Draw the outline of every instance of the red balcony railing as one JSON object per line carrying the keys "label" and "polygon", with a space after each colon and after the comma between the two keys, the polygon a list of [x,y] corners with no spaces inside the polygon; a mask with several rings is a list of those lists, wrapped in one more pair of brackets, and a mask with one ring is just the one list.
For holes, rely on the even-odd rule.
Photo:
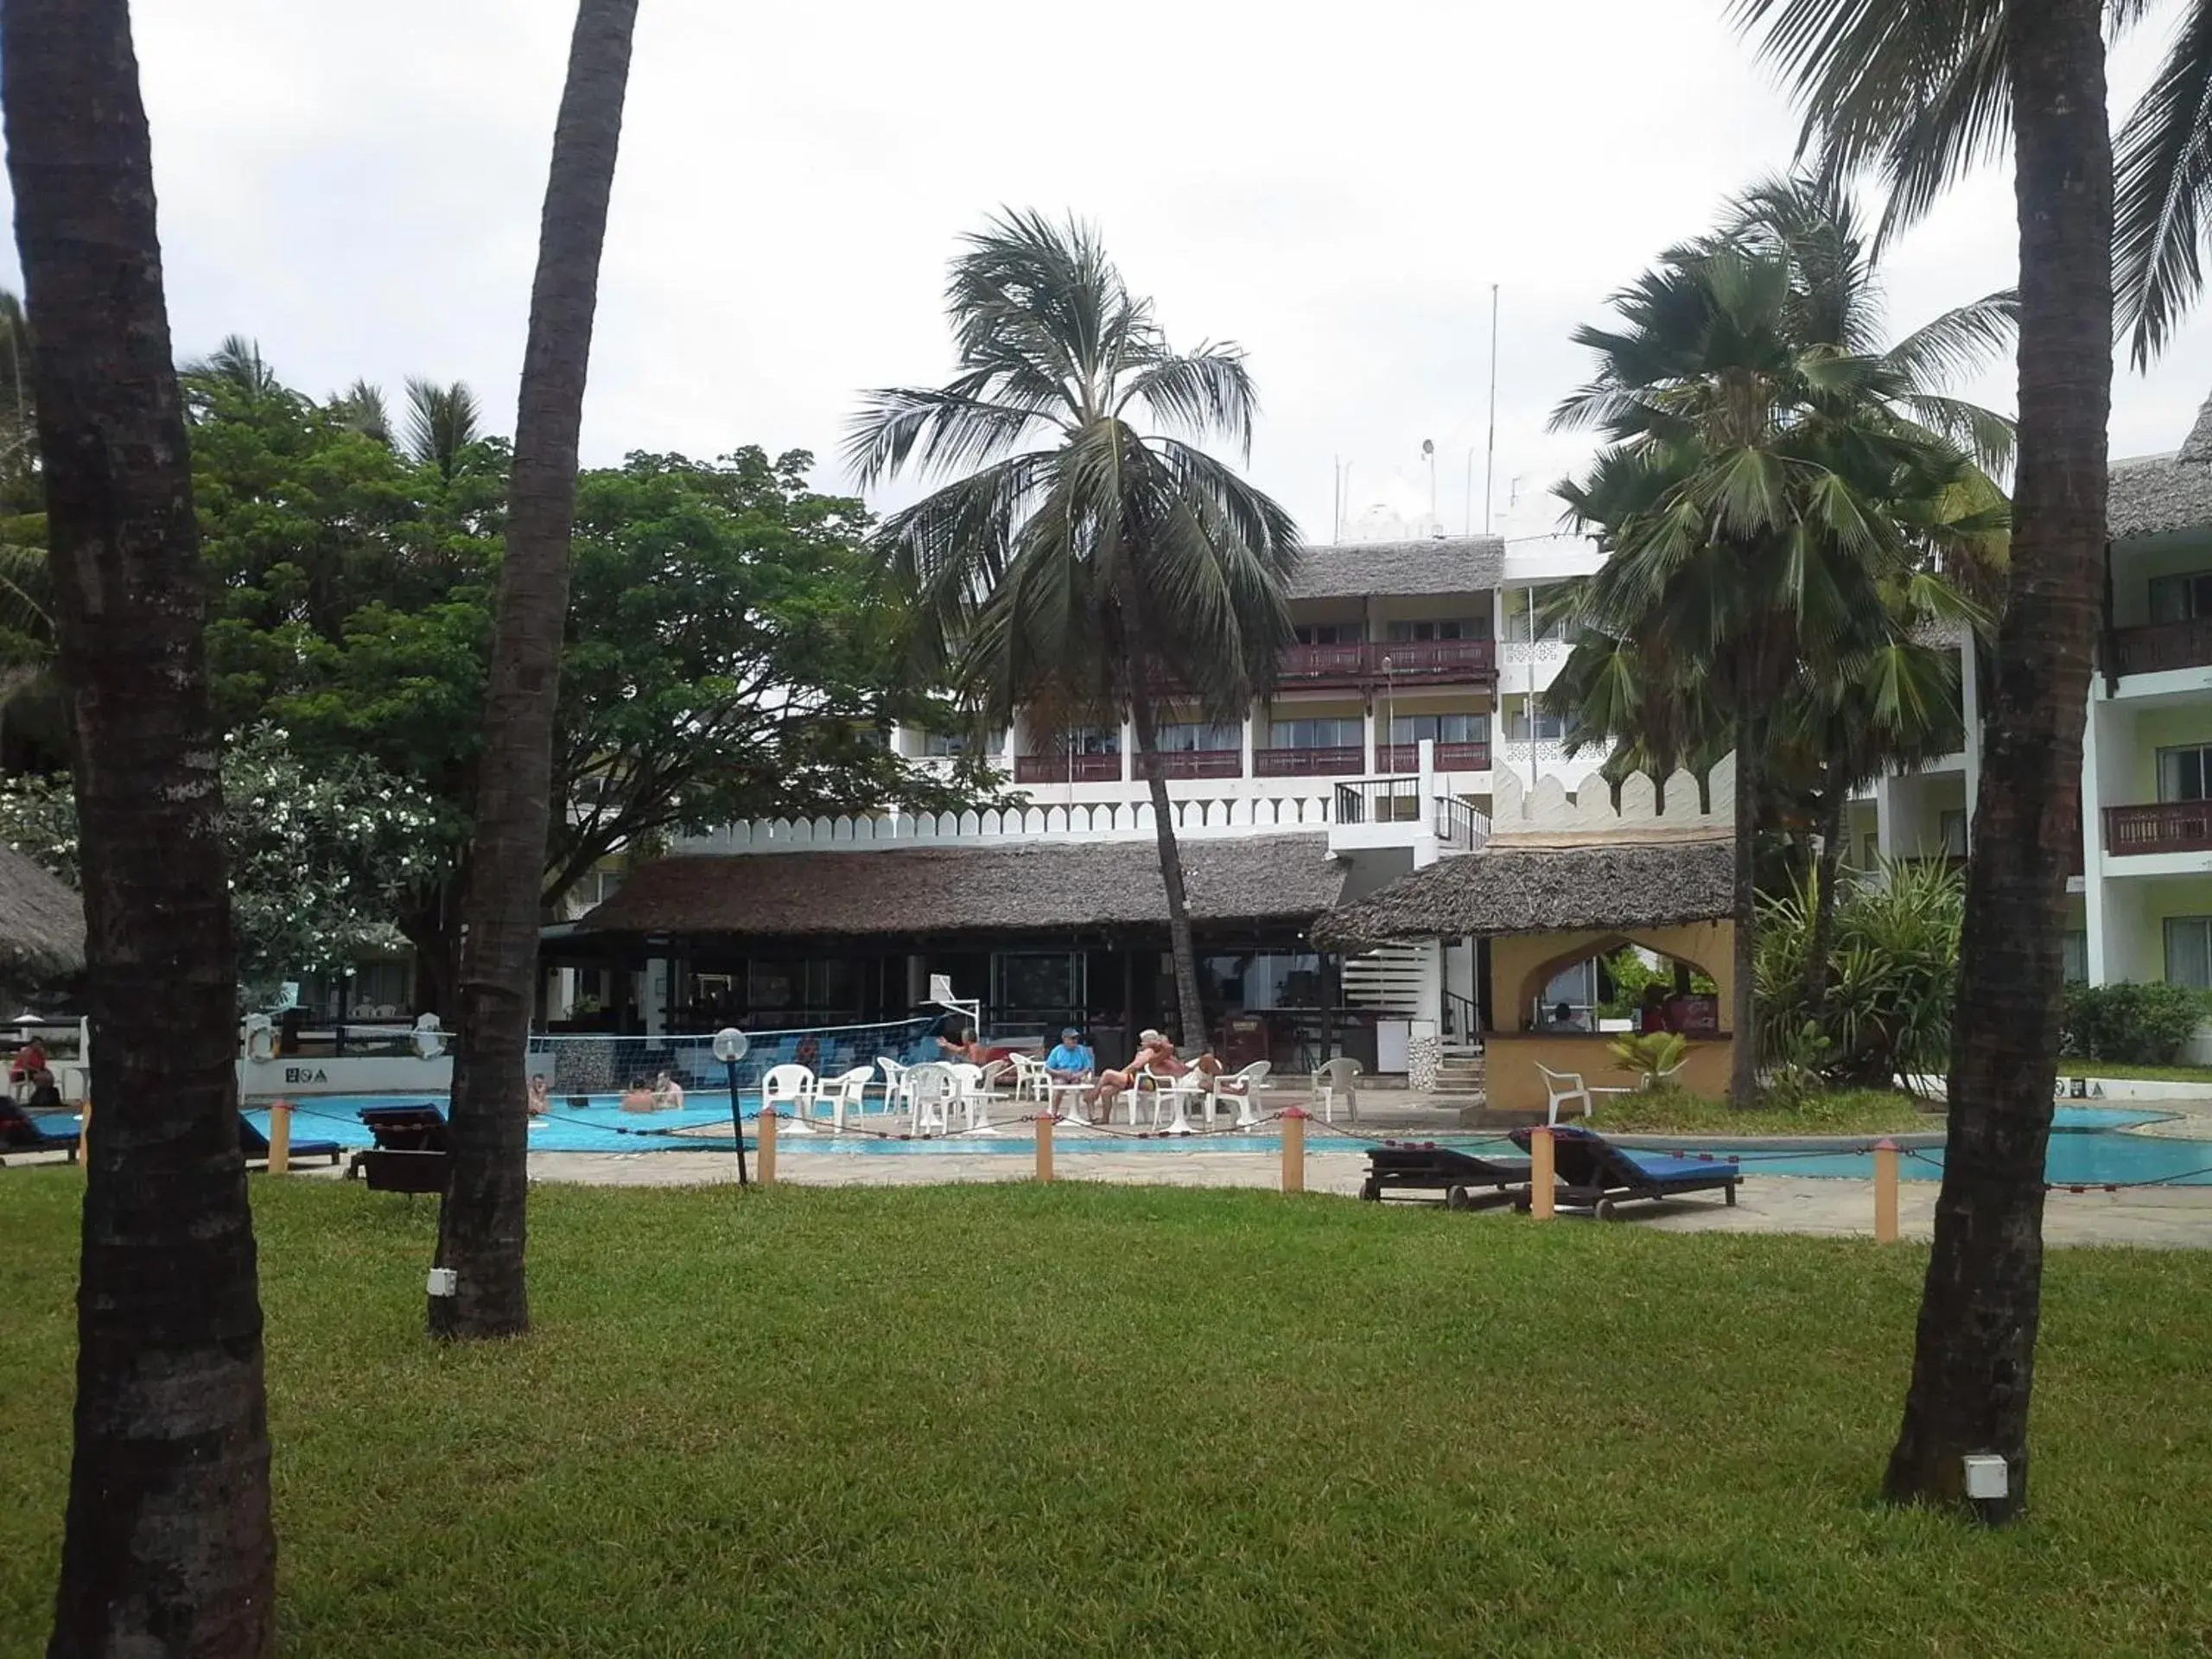
{"label": "red balcony railing", "polygon": [[2118,674],[2129,675],[2212,665],[2212,618],[2114,629],[2111,640]]}
{"label": "red balcony railing", "polygon": [[1278,661],[1278,683],[1286,686],[1363,684],[1379,681],[1397,684],[1479,682],[1494,677],[1496,671],[1495,642],[1486,639],[1452,640],[1363,642],[1287,645]]}
{"label": "red balcony railing", "polygon": [[1017,784],[1029,784],[1119,782],[1122,775],[1121,756],[1117,753],[1089,753],[1082,754],[1027,754],[1016,756],[1015,776]]}
{"label": "red balcony railing", "polygon": [[1357,775],[1365,770],[1363,750],[1358,746],[1255,749],[1254,769],[1255,777],[1269,778]]}
{"label": "red balcony railing", "polygon": [[1357,684],[1368,676],[1368,646],[1356,643],[1313,645],[1294,644],[1284,647],[1278,659],[1277,678],[1280,684]]}
{"label": "red balcony railing", "polygon": [[2201,801],[2111,807],[2105,809],[2105,849],[2113,855],[2212,850],[2212,802]]}
{"label": "red balcony railing", "polygon": [[[1243,777],[1243,756],[1240,749],[1166,751],[1150,758],[1150,763],[1157,766],[1160,775],[1168,779],[1222,779]],[[1146,757],[1139,756],[1138,777],[1151,775],[1142,769],[1147,763]]]}
{"label": "red balcony railing", "polygon": [[[1436,745],[1434,764],[1438,771],[1454,772],[1486,771],[1491,767],[1491,746],[1486,742],[1440,742]],[[1419,770],[1418,744],[1395,744],[1378,747],[1378,766],[1382,772],[1408,775]]]}

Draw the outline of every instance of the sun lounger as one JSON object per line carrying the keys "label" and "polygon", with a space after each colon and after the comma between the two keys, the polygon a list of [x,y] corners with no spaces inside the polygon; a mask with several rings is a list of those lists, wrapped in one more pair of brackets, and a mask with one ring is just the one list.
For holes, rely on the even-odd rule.
{"label": "sun lounger", "polygon": [[[1599,1218],[1611,1218],[1620,1203],[1664,1199],[1694,1192],[1720,1190],[1727,1205],[1735,1205],[1741,1170],[1733,1163],[1627,1151],[1584,1127],[1562,1125],[1553,1128],[1558,1205],[1592,1210]],[[1510,1139],[1525,1149],[1530,1143],[1529,1129],[1513,1130]],[[1516,1207],[1526,1208],[1529,1200],[1525,1193],[1516,1200]]]}
{"label": "sun lounger", "polygon": [[364,1108],[358,1113],[377,1142],[374,1148],[355,1153],[347,1168],[348,1179],[361,1175],[372,1190],[414,1193],[443,1193],[448,1179],[449,1156],[447,1119],[435,1105],[428,1104]]}
{"label": "sun lounger", "polygon": [[[241,1152],[250,1162],[265,1162],[270,1154],[270,1144],[266,1135],[241,1112],[238,1122]],[[326,1158],[334,1166],[338,1162],[343,1149],[336,1141],[295,1138],[289,1143],[289,1158],[293,1160]]]}
{"label": "sun lounger", "polygon": [[1531,1168],[1528,1160],[1491,1160],[1453,1148],[1423,1143],[1380,1146],[1369,1149],[1369,1171],[1359,1196],[1369,1201],[1381,1200],[1389,1190],[1443,1191],[1449,1208],[1465,1208],[1471,1204],[1470,1188],[1491,1188],[1501,1192],[1527,1186]]}
{"label": "sun lounger", "polygon": [[[75,1121],[66,1115],[31,1114],[11,1100],[0,1099],[0,1154],[41,1152],[63,1152],[74,1162],[79,1147],[79,1132]],[[49,1122],[67,1124],[67,1128],[49,1127]]]}

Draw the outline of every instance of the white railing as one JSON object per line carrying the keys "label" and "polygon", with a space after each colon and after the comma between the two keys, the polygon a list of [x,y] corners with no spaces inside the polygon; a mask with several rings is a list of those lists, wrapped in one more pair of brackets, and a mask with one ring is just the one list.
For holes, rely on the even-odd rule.
{"label": "white railing", "polygon": [[[1122,802],[918,815],[909,814],[747,822],[678,841],[671,850],[679,855],[725,855],[768,851],[828,850],[1063,837],[1084,839],[1151,837],[1156,830],[1150,804]],[[1173,803],[1175,830],[1179,836],[1231,836],[1281,830],[1325,829],[1330,822],[1330,801],[1318,797],[1182,799]]]}

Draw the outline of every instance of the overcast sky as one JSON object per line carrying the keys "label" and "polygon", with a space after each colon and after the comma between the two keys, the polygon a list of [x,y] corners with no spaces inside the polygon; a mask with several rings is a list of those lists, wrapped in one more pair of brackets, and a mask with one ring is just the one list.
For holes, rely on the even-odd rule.
{"label": "overcast sky", "polygon": [[[1724,0],[1552,0],[1541,6],[1377,0],[1351,8],[1260,7],[1247,0],[1122,0],[1109,44],[1088,28],[1104,14],[1020,0],[822,0],[809,5],[643,0],[583,432],[588,463],[645,447],[709,455],[746,443],[815,450],[823,487],[844,487],[838,440],[863,386],[939,380],[949,366],[940,286],[955,241],[1003,203],[1087,216],[1179,344],[1233,338],[1248,349],[1264,404],[1251,468],[1317,540],[1330,531],[1335,462],[1351,463],[1349,514],[1428,511],[1423,440],[1435,442],[1438,516],[1455,532],[1480,506],[1492,283],[1501,291],[1496,479],[1501,525],[1519,535],[1552,526],[1548,486],[1588,453],[1586,437],[1547,434],[1547,413],[1586,368],[1567,335],[1667,244],[1708,226],[1726,195],[1788,162],[1796,126],[1770,76],[1724,26]],[[171,319],[181,354],[249,334],[287,382],[320,396],[365,375],[396,393],[408,374],[468,381],[500,431],[510,431],[550,137],[573,8],[553,0],[137,0],[133,8],[153,135]],[[1954,195],[1889,261],[1891,318],[1900,332],[1941,308],[2011,282],[2015,246],[2008,179],[1990,174]],[[2212,307],[2151,374],[2116,384],[2114,454],[2172,448],[2212,382]],[[2116,94],[2132,93],[2169,19],[2115,64]],[[2009,409],[2009,366],[1970,390]],[[19,288],[10,242],[0,281]]]}

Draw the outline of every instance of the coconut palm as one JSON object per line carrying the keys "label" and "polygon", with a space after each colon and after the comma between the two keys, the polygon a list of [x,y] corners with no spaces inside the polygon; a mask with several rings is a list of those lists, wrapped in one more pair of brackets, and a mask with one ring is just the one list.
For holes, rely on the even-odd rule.
{"label": "coconut palm", "polygon": [[436,1263],[455,1273],[455,1293],[428,1299],[431,1333],[451,1338],[500,1336],[526,1330],[529,1318],[524,1269],[527,1103],[524,1086],[541,921],[560,651],[567,614],[580,429],[602,250],[626,89],[638,0],[580,0],[553,145],[521,383],[486,704],[459,976],[460,1018],[451,1102],[452,1176],[441,1212]]}
{"label": "coconut palm", "polygon": [[411,378],[406,383],[408,412],[404,446],[407,455],[418,463],[436,466],[444,479],[452,480],[463,451],[480,435],[479,409],[473,393],[464,382],[442,386],[422,378]]}
{"label": "coconut palm", "polygon": [[26,302],[37,324],[30,351],[52,556],[52,606],[75,745],[95,1120],[90,1135],[79,1285],[74,1441],[50,1653],[261,1654],[269,1647],[275,1583],[261,1309],[237,1112],[234,950],[220,826],[222,804],[202,644],[203,594],[184,416],[166,314],[148,135],[124,0],[11,0],[0,10],[0,87]]}
{"label": "coconut palm", "polygon": [[1247,454],[1256,402],[1242,352],[1227,343],[1174,352],[1145,300],[1132,296],[1090,227],[1012,212],[970,238],[953,262],[947,296],[960,372],[944,388],[877,390],[855,423],[848,456],[865,485],[912,470],[953,480],[886,521],[878,541],[893,581],[911,600],[924,670],[950,677],[986,730],[1002,729],[1020,710],[1033,727],[1055,733],[1089,721],[1130,721],[1154,809],[1184,1039],[1197,1041],[1205,1027],[1166,773],[1156,760],[1158,712],[1168,695],[1196,702],[1210,719],[1242,721],[1268,683],[1289,631],[1287,588],[1297,536],[1287,513],[1198,443],[1219,437]]}
{"label": "coconut palm", "polygon": [[[1994,647],[1953,1037],[1948,1147],[1906,1408],[1885,1484],[1897,1499],[1961,1502],[1967,1453],[1996,1452],[2009,1465],[2006,1496],[1980,1508],[1993,1520],[2016,1515],[2025,1497],[2027,1420],[2040,1308],[2041,1217],[2057,1040],[2066,847],[2079,835],[2075,815],[2106,516],[2113,321],[2114,168],[2107,105],[2105,23],[2133,22],[2148,9],[2140,0],[1736,0],[1734,11],[1789,78],[1807,114],[1807,137],[1839,168],[1878,168],[1891,188],[1890,224],[1910,222],[1964,171],[2010,153],[2020,233],[2018,446],[2006,606]],[[2202,200],[2204,7],[2196,5],[2152,96],[2126,129],[2129,221],[2119,242],[2139,352],[2152,350],[2196,286],[2197,206]]]}
{"label": "coconut palm", "polygon": [[250,399],[283,391],[282,384],[260,353],[257,341],[240,334],[227,335],[212,354],[186,365],[181,372],[189,378],[220,383]]}
{"label": "coconut palm", "polygon": [[346,392],[334,395],[325,406],[340,425],[372,439],[388,448],[395,447],[394,435],[383,389],[364,378],[358,378]]}
{"label": "coconut palm", "polygon": [[[1624,327],[1577,332],[1599,358],[1598,377],[1560,406],[1559,425],[1599,424],[1612,441],[1585,480],[1560,486],[1574,518],[1598,531],[1611,556],[1576,593],[1577,620],[1598,638],[1577,649],[1605,658],[1574,672],[1573,687],[1604,696],[1595,724],[1642,719],[1667,709],[1653,758],[1665,762],[1711,749],[1710,709],[1726,714],[1736,762],[1735,1050],[1731,1098],[1745,1107],[1756,1102],[1754,846],[1765,765],[1789,700],[1847,678],[1857,658],[1891,642],[1897,628],[1885,593],[1912,571],[1920,550],[1891,505],[1897,496],[1946,488],[1972,466],[1961,450],[1897,412],[1922,387],[1887,359],[1798,336],[1808,286],[1790,246],[1755,238],[1715,239],[1680,250],[1613,300]],[[1690,675],[1701,703],[1682,703],[1681,687]]]}

